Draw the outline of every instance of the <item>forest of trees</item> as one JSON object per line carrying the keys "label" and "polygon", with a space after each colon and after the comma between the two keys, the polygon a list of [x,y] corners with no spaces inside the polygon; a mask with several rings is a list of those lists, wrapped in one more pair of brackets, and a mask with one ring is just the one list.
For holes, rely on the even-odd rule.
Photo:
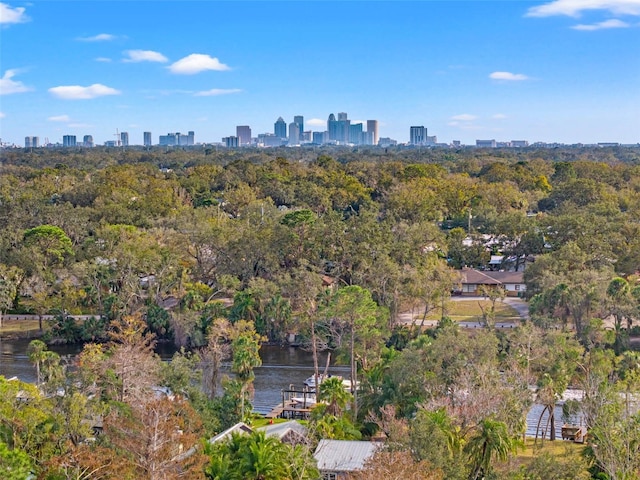
{"label": "forest of trees", "polygon": [[[202,448],[200,441],[243,419],[250,421],[253,368],[259,365],[258,347],[263,340],[282,344],[294,332],[309,350],[335,349],[361,384],[353,394],[325,386],[325,401],[309,422],[316,438],[362,439],[382,431],[389,447],[369,468],[383,468],[392,461],[425,474],[411,478],[484,479],[640,478],[640,418],[637,407],[640,384],[640,356],[630,348],[640,320],[640,148],[613,148],[493,150],[417,150],[281,149],[266,151],[64,149],[2,152],[0,174],[0,316],[8,311],[57,316],[52,325],[42,325],[45,340],[86,343],[73,368],[40,343],[32,344],[30,356],[38,372],[38,387],[0,379],[0,457],[10,468],[1,473],[31,471],[41,478],[282,478],[283,457],[293,466],[289,478],[317,478],[308,451],[286,449],[258,435],[226,447]],[[443,314],[437,327],[426,332],[397,323],[399,312],[445,305],[458,281],[457,270],[464,266],[484,267],[492,253],[535,259],[524,272],[532,319],[507,332],[489,328],[468,333]],[[581,459],[559,460],[542,456],[522,466],[508,462],[520,446],[531,401],[553,406],[569,384],[586,391],[581,407],[592,440]],[[183,348],[171,363],[162,365],[152,351],[158,340]],[[102,417],[105,432],[91,443],[86,419]],[[273,474],[254,470],[267,459],[248,458],[258,450],[274,461]],[[233,374],[218,391],[221,363],[230,360]],[[149,393],[159,385],[177,393],[172,400]],[[70,314],[94,314],[94,319],[76,323]],[[493,239],[491,251],[485,247],[487,235]],[[153,439],[132,435],[143,431]]]}

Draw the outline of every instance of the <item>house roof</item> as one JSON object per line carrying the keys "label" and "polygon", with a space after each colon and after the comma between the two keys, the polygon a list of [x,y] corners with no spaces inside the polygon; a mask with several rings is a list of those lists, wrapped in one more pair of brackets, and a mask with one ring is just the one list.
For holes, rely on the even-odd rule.
{"label": "house roof", "polygon": [[212,438],[208,441],[212,444],[225,439],[231,436],[233,432],[242,433],[250,433],[253,431],[251,427],[242,422],[239,422],[231,427]]}
{"label": "house roof", "polygon": [[264,431],[266,436],[273,436],[282,440],[284,438],[288,435],[292,435],[298,438],[302,441],[306,440],[307,430],[305,426],[294,420],[285,422],[269,425],[255,429],[258,431]]}
{"label": "house roof", "polygon": [[380,445],[369,441],[356,441],[334,440],[323,439],[319,443],[314,454],[316,460],[320,471],[349,472],[356,471],[362,469],[367,460],[372,457]]}
{"label": "house roof", "polygon": [[463,269],[461,284],[491,285],[516,284],[524,284],[524,276],[523,272],[508,272],[484,271],[484,272],[473,269]]}
{"label": "house roof", "polygon": [[291,430],[302,435],[306,435],[307,431],[305,426],[299,423],[294,420],[289,420],[288,422],[280,423],[276,423],[272,425],[268,425],[255,429],[259,431],[263,431],[268,436],[281,437]]}

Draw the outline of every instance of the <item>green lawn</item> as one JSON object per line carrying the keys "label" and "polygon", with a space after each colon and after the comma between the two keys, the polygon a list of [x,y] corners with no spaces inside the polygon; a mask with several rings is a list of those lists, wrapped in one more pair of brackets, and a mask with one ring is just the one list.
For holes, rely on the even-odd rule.
{"label": "green lawn", "polygon": [[534,439],[527,437],[524,449],[519,449],[516,455],[509,460],[510,469],[529,464],[535,458],[545,454],[549,455],[561,464],[574,464],[584,465],[584,470],[588,467],[587,462],[583,459],[581,454],[585,447],[583,444],[578,444],[568,441],[558,440],[554,441],[546,440],[542,444],[539,438],[536,446],[534,446]]}
{"label": "green lawn", "polygon": [[[484,300],[470,299],[468,300],[452,301],[445,303],[445,314],[455,321],[479,321],[482,317],[482,312],[480,305],[488,311],[491,305],[490,300]],[[496,321],[516,321],[520,319],[518,312],[508,304],[497,301],[495,315]],[[427,320],[439,320],[442,316],[442,308],[438,307],[427,314]],[[422,312],[416,309],[414,312],[414,319],[422,319]]]}
{"label": "green lawn", "polygon": [[[3,318],[2,323],[2,327],[0,327],[0,334],[4,337],[34,337],[39,335],[39,323],[37,319],[21,320],[7,320]],[[46,328],[46,322],[43,322],[43,328]]]}

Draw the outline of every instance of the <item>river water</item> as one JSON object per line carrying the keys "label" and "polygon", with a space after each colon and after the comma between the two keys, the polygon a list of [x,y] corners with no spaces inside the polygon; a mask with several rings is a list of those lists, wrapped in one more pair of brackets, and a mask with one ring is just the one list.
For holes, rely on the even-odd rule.
{"label": "river water", "polygon": [[[302,388],[304,380],[313,374],[313,361],[311,353],[298,348],[288,347],[269,346],[265,345],[261,347],[262,366],[255,369],[254,387],[255,391],[253,402],[254,410],[259,413],[265,414],[282,401],[282,390],[289,389],[291,385],[298,389]],[[0,374],[8,378],[15,376],[26,382],[35,382],[35,369],[28,359],[26,352],[30,339],[3,339],[0,345]],[[534,436],[539,417],[543,409],[541,405],[534,405],[527,416],[527,436]],[[75,345],[54,345],[49,348],[62,356],[75,356],[81,350],[81,346]],[[349,366],[330,365],[329,372],[334,375],[341,375],[347,378],[349,374]],[[557,438],[560,438],[562,409],[560,405],[555,407]],[[162,360],[169,361],[175,350],[158,348],[157,351]],[[579,399],[580,391],[567,391],[570,397]],[[322,371],[326,362],[326,355],[321,355],[319,362]],[[546,424],[546,414],[541,423],[542,429]]]}

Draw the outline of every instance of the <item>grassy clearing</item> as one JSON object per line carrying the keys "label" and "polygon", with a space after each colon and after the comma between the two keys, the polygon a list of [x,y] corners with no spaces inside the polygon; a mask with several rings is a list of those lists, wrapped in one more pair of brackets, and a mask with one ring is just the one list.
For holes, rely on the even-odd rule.
{"label": "grassy clearing", "polygon": [[[445,314],[455,321],[479,321],[482,317],[482,311],[480,305],[488,311],[492,303],[488,300],[469,299],[471,300],[450,301],[445,304]],[[516,321],[520,319],[518,312],[512,307],[505,303],[498,301],[496,304],[496,311],[495,313],[496,321]],[[442,316],[442,308],[438,307],[430,312],[427,316],[427,320],[440,320]],[[417,308],[414,312],[414,318],[419,319],[423,315]]]}
{"label": "grassy clearing", "polygon": [[[32,337],[39,336],[40,333],[39,328],[39,323],[37,319],[17,320],[8,320],[3,318],[2,323],[2,327],[0,327],[0,334],[4,337]],[[43,322],[43,328],[46,328],[46,322]]]}
{"label": "grassy clearing", "polygon": [[569,441],[557,440],[555,441],[545,440],[543,444],[539,439],[537,445],[534,446],[534,439],[527,438],[525,444],[524,450],[519,449],[517,454],[508,461],[511,468],[529,465],[535,458],[543,455],[547,455],[551,457],[559,463],[568,465],[573,464],[584,464],[585,470],[587,466],[582,454],[585,444],[577,444]]}
{"label": "grassy clearing", "polygon": [[543,453],[547,453],[558,459],[580,455],[585,446],[584,444],[578,444],[571,441],[561,440],[549,441],[551,440],[545,440],[543,444],[539,438],[536,446],[534,446],[534,439],[530,438],[527,438],[525,444],[525,449],[518,451],[517,458],[526,461],[526,459],[531,459]]}

